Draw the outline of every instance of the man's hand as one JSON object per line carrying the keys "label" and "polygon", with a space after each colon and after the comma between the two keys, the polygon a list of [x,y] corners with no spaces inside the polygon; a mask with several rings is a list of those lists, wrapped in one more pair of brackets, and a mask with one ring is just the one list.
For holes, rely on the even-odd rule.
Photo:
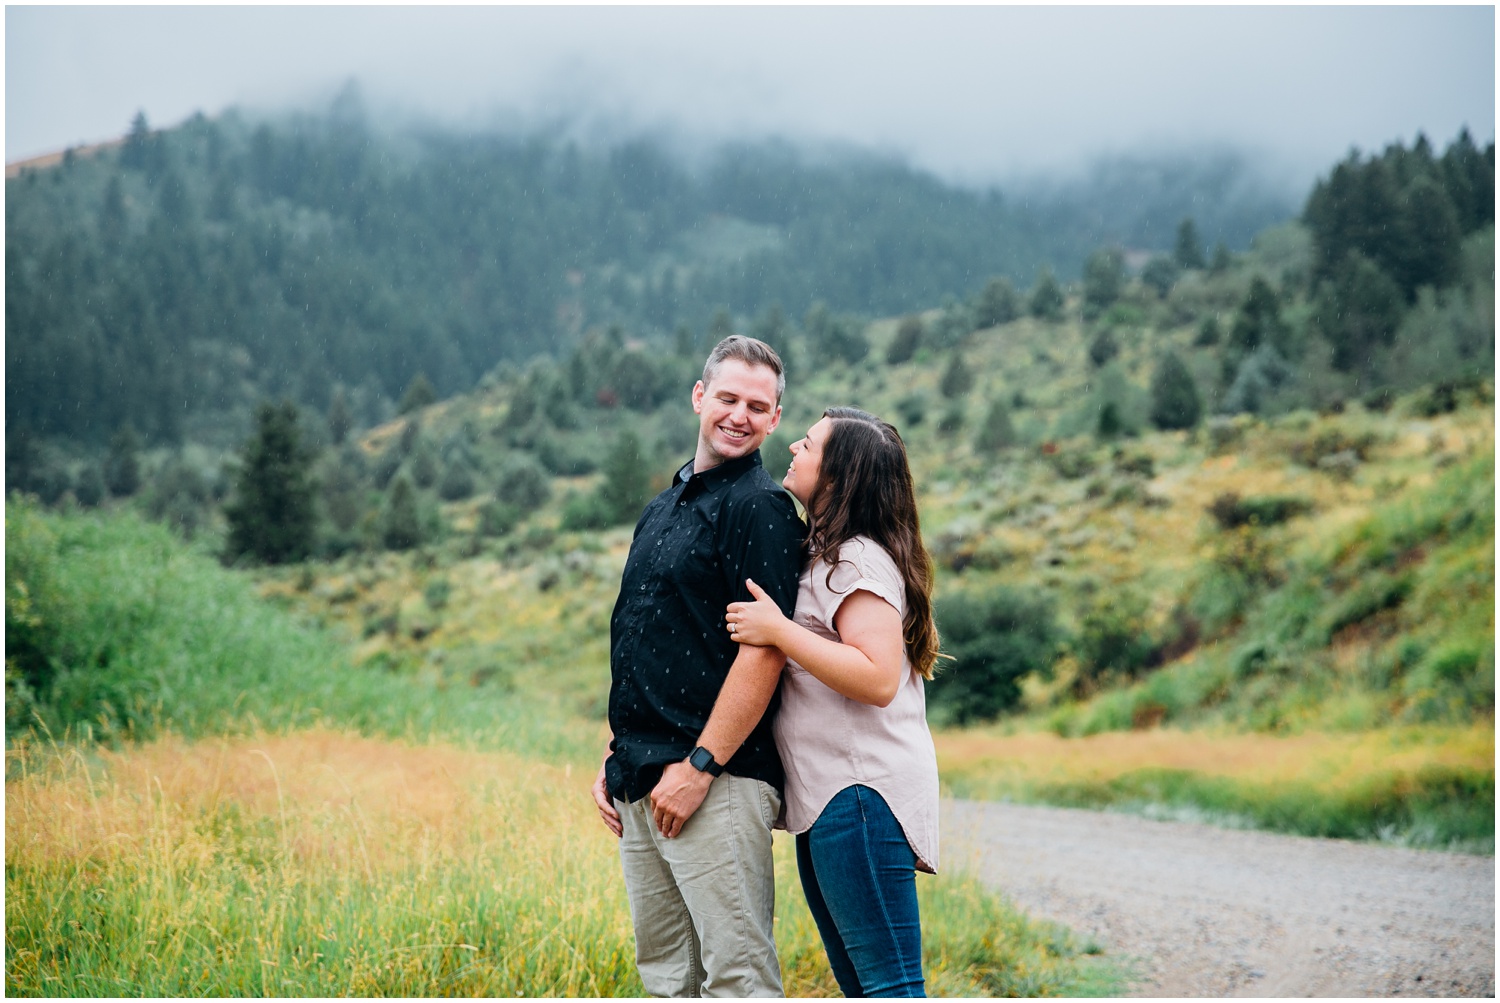
{"label": "man's hand", "polygon": [[655,823],[664,837],[673,838],[677,836],[686,822],[696,811],[703,801],[714,778],[709,774],[696,769],[684,760],[665,767],[660,780],[650,795]]}
{"label": "man's hand", "polygon": [[623,825],[619,814],[607,790],[605,766],[601,763],[600,769],[592,788],[592,794],[604,823],[613,833],[617,837],[621,837],[623,832]]}

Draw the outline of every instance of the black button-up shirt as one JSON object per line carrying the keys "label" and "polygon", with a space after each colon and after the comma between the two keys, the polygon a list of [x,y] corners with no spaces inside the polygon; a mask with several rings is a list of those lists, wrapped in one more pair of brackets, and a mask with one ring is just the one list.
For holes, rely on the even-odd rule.
{"label": "black button-up shirt", "polygon": [[[694,475],[691,461],[677,472],[672,485],[648,504],[636,527],[611,622],[611,688],[608,714],[614,737],[605,770],[610,795],[630,803],[650,793],[666,764],[685,759],[696,745],[740,646],[727,633],[725,615],[728,603],[752,599],[744,583],[750,577],[790,616],[795,604],[804,530],[789,495],[765,472],[758,451]],[[729,773],[761,779],[781,790],[784,777],[771,728],[778,701],[774,696],[764,716],[726,766]]]}

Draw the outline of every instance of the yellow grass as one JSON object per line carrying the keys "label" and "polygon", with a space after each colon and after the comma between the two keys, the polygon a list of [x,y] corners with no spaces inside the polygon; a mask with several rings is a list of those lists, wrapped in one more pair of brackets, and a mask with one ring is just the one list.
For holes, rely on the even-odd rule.
{"label": "yellow grass", "polygon": [[[418,995],[629,996],[643,992],[633,965],[633,935],[613,838],[599,822],[588,791],[593,775],[501,752],[474,752],[443,745],[415,746],[329,730],[186,742],[173,737],[120,750],[25,747],[11,752],[6,789],[7,992],[11,995],[281,996]],[[1029,922],[959,875],[919,881],[926,920],[929,983],[936,994],[1108,992],[1111,976],[1062,933]],[[790,838],[777,834],[778,945],[789,995],[826,996],[837,992],[797,883]]]}
{"label": "yellow grass", "polygon": [[935,736],[940,772],[946,779],[988,780],[997,785],[1030,782],[1105,781],[1144,769],[1182,770],[1259,784],[1303,782],[1332,789],[1350,786],[1378,771],[1415,772],[1432,765],[1492,770],[1495,756],[1494,726],[1484,722],[1465,728],[1409,728],[1351,734],[1305,734],[1289,736],[1218,733],[1169,729],[1106,733],[1070,739],[1047,732],[1008,734],[986,731],[940,733]]}

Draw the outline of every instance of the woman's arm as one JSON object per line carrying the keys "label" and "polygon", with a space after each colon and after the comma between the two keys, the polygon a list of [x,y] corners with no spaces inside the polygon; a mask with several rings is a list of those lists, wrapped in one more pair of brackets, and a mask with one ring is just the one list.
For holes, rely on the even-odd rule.
{"label": "woman's arm", "polygon": [[776,604],[750,579],[746,583],[756,601],[731,603],[725,618],[733,628],[730,636],[744,644],[776,647],[823,683],[850,700],[882,707],[889,705],[902,685],[904,645],[901,616],[889,602],[866,590],[857,590],[843,601],[835,615],[835,627],[843,643],[823,638],[787,618]]}

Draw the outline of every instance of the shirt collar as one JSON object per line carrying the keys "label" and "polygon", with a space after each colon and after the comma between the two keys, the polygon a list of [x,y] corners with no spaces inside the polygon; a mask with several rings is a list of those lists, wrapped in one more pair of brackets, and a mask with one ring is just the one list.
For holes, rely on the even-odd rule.
{"label": "shirt collar", "polygon": [[682,484],[694,479],[699,481],[704,489],[711,490],[719,485],[735,479],[752,468],[762,466],[759,448],[750,454],[727,461],[696,474],[693,471],[693,460],[690,460],[679,469],[674,478],[674,484]]}

